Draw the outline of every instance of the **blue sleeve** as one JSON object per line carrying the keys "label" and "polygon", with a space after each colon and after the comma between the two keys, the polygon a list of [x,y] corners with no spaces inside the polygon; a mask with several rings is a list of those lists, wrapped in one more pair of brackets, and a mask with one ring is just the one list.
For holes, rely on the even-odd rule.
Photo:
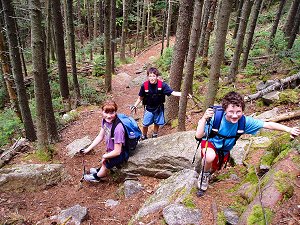
{"label": "blue sleeve", "polygon": [[264,123],[264,121],[256,119],[252,118],[254,117],[246,116],[246,120],[245,131],[246,134],[253,134],[253,135],[257,133],[262,127],[263,129]]}
{"label": "blue sleeve", "polygon": [[163,88],[162,86],[163,92],[163,94],[169,96],[170,96],[173,91],[173,90],[169,85],[164,82],[163,83]]}

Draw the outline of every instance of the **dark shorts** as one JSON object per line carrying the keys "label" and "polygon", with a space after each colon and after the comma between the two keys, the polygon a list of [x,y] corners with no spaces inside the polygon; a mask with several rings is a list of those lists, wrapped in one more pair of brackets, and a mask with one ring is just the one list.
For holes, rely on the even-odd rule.
{"label": "dark shorts", "polygon": [[111,169],[116,166],[116,167],[120,166],[129,159],[127,158],[129,157],[127,152],[123,151],[122,152],[119,156],[113,158],[107,159],[104,161],[104,163],[107,169]]}
{"label": "dark shorts", "polygon": [[[220,170],[221,166],[228,161],[230,154],[230,152],[224,152],[224,158],[222,164],[220,165],[219,155],[218,152],[215,147],[212,143],[208,141],[208,145],[207,147],[213,149],[215,151],[216,155],[216,156],[212,164],[212,170],[213,172],[217,170]],[[206,148],[206,140],[202,140],[201,143],[201,149],[205,149]],[[204,155],[204,154],[201,150],[201,156],[203,159]]]}

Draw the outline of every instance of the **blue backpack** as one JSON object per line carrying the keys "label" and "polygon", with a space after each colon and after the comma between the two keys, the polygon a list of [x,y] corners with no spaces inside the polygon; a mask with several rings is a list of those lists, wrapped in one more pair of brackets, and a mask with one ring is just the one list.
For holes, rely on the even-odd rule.
{"label": "blue backpack", "polygon": [[136,121],[131,117],[124,114],[117,114],[116,120],[115,120],[111,129],[111,137],[113,140],[114,136],[114,131],[117,125],[120,123],[123,125],[125,132],[125,143],[121,149],[127,153],[126,161],[130,155],[131,157],[134,153],[139,140],[142,134],[142,133]]}

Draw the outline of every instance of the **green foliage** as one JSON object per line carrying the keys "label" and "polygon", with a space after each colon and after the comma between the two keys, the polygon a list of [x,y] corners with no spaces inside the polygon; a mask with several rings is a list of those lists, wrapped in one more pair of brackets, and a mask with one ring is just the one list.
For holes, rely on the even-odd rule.
{"label": "green foliage", "polygon": [[298,104],[299,102],[299,96],[300,92],[299,89],[286,89],[280,93],[279,96],[279,101],[278,99],[277,103],[282,104],[290,104],[288,103]]}
{"label": "green foliage", "polygon": [[291,174],[286,173],[282,171],[277,171],[274,175],[275,183],[276,187],[279,192],[283,194],[284,198],[284,199],[288,199],[292,197],[294,192],[294,188],[292,184],[293,183],[292,181],[293,179]]}
{"label": "green foliage", "polygon": [[252,184],[256,184],[258,183],[258,179],[256,175],[254,167],[251,166],[248,171],[248,173],[247,173],[245,178],[242,183],[250,182]]}
{"label": "green foliage", "polygon": [[232,209],[240,215],[244,212],[249,203],[247,200],[248,199],[243,198],[239,195],[234,197],[235,201],[230,205],[231,210]]}
{"label": "green foliage", "polygon": [[257,23],[263,25],[265,25],[269,23],[272,23],[275,17],[276,10],[269,10],[264,13],[260,14],[259,15]]}
{"label": "green foliage", "polygon": [[100,76],[104,75],[105,73],[106,60],[104,55],[99,55],[94,57],[93,66],[93,70],[92,74],[97,77]]}
{"label": "green foliage", "polygon": [[161,72],[162,71],[167,71],[169,70],[171,65],[173,52],[173,48],[166,48],[165,50],[164,48],[163,54],[161,56],[155,63]]}
{"label": "green foliage", "polygon": [[289,134],[285,134],[278,137],[277,136],[276,141],[272,142],[270,146],[267,149],[267,151],[272,152],[272,153],[276,158],[280,153],[280,152],[288,148],[290,148],[290,139]]}
{"label": "green foliage", "polygon": [[13,110],[9,108],[6,109],[0,112],[0,146],[3,146],[9,143],[12,138],[20,136],[22,128],[23,127],[21,122],[19,118],[18,118]]}
{"label": "green foliage", "polygon": [[52,147],[49,147],[49,149],[39,149],[34,152],[34,153],[27,156],[26,157],[27,161],[28,160],[32,159],[37,160],[41,162],[48,162],[53,158],[54,150]]}
{"label": "green foliage", "polygon": [[283,31],[279,30],[277,30],[276,35],[272,43],[272,48],[273,46],[272,50],[276,52],[282,51],[284,52],[286,48],[287,44],[287,42],[284,36],[284,35]]}
{"label": "green foliage", "polygon": [[[99,105],[100,104],[104,101],[106,97],[105,98],[104,88],[102,93],[94,87],[88,83],[88,79],[86,78],[80,78],[79,81],[81,88],[81,93],[82,101],[86,103],[95,104]],[[99,80],[100,84],[97,86],[100,86],[101,89],[102,85],[103,87],[102,80]],[[96,82],[94,81],[89,81],[94,83]]]}
{"label": "green foliage", "polygon": [[194,203],[192,195],[190,194],[191,195],[187,195],[183,201],[182,203],[185,205],[183,206],[187,206],[186,207],[191,209],[195,209],[196,207],[195,203]]}
{"label": "green foliage", "polygon": [[264,208],[265,213],[267,221],[265,221],[264,216],[264,214],[261,206],[259,205],[254,205],[252,209],[252,211],[250,215],[247,220],[247,224],[250,225],[262,225],[269,224],[271,220],[272,216],[272,211],[270,209],[266,208]]}
{"label": "green foliage", "polygon": [[178,125],[178,119],[175,119],[171,121],[171,126],[172,128],[176,128]]}
{"label": "green foliage", "polygon": [[223,212],[218,212],[217,217],[217,225],[226,225],[226,222],[227,220]]}

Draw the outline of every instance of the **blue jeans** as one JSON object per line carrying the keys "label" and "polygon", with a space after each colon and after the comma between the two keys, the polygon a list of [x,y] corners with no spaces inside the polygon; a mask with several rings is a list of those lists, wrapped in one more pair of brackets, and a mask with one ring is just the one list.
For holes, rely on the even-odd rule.
{"label": "blue jeans", "polygon": [[155,124],[159,125],[163,125],[165,124],[164,111],[163,106],[159,106],[157,109],[152,112],[149,111],[145,109],[144,113],[143,122],[143,126],[147,127],[154,123]]}

